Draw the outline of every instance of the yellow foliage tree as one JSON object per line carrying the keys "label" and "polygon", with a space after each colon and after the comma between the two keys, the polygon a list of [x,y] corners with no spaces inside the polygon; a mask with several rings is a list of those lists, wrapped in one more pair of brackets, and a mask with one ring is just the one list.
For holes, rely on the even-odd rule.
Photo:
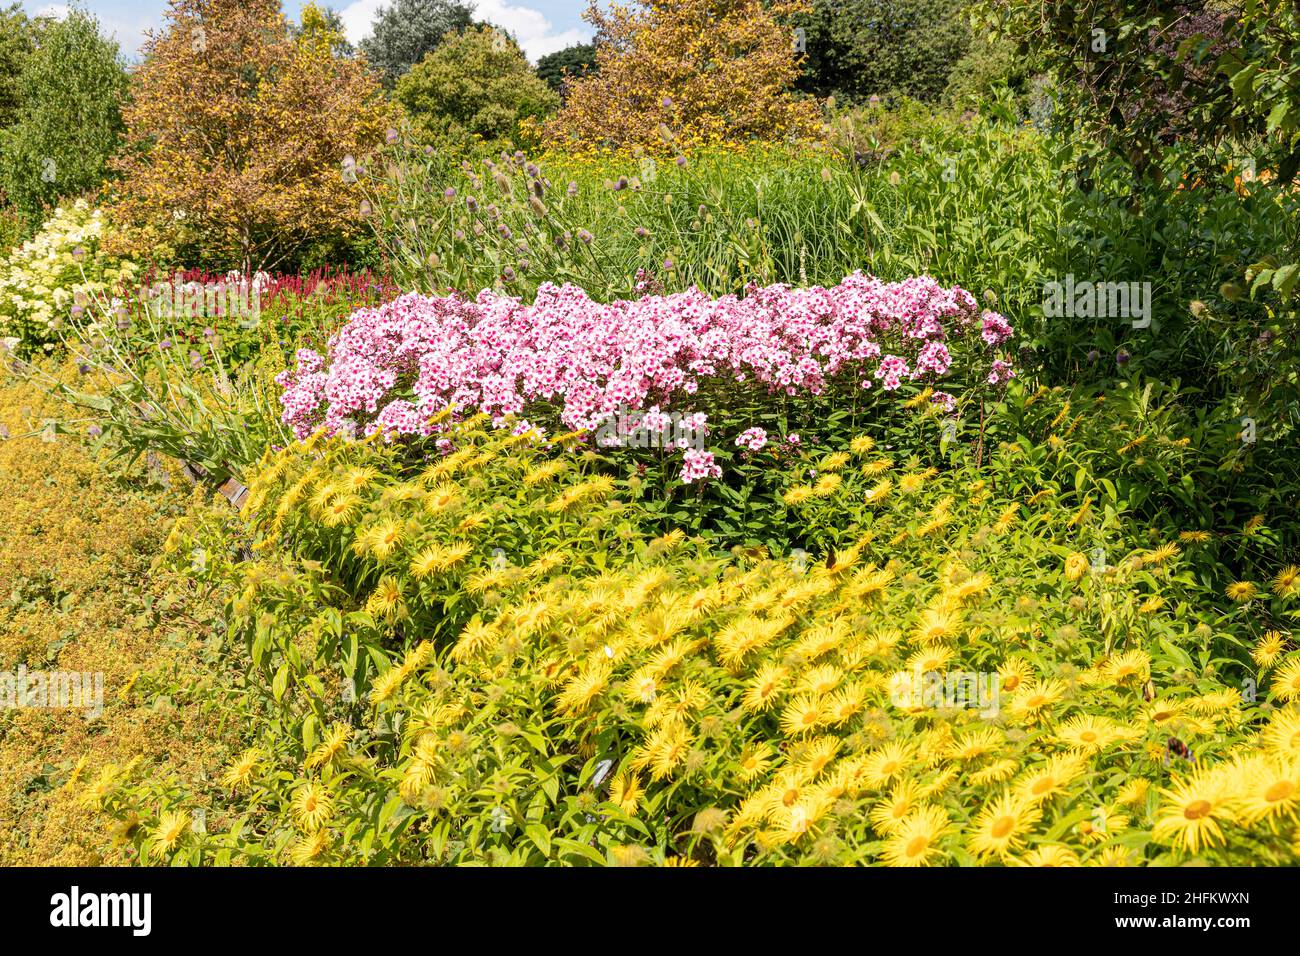
{"label": "yellow foliage tree", "polygon": [[604,13],[594,3],[583,16],[597,29],[597,74],[572,82],[561,114],[544,127],[546,138],[554,145],[581,142],[662,150],[669,135],[691,143],[737,142],[752,139],[800,139],[816,135],[819,114],[814,101],[797,98],[790,92],[799,70],[794,30],[783,23],[789,16],[809,9],[804,0],[639,0],[639,9],[616,5]]}
{"label": "yellow foliage tree", "polygon": [[383,141],[391,109],[363,62],[337,56],[335,40],[319,13],[310,6],[304,11],[304,30],[294,40],[275,0],[171,0],[165,31],[149,35],[135,79],[133,102],[123,110],[128,129],[126,147],[113,164],[123,175],[114,217],[137,228],[140,239],[196,254],[207,264],[226,263],[249,270],[279,266],[306,243],[352,235],[359,229],[361,198],[351,169]]}

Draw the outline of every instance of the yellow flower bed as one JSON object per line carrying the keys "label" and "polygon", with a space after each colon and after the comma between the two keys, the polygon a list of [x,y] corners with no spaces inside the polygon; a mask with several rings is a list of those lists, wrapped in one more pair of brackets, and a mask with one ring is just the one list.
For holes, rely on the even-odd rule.
{"label": "yellow flower bed", "polygon": [[[91,707],[0,706],[0,865],[85,865],[127,862],[135,853],[129,838],[134,822],[125,818],[110,829],[85,798],[106,766],[131,763],[147,774],[166,766],[193,774],[228,757],[210,712],[195,704],[211,681],[197,652],[211,610],[176,574],[152,569],[168,515],[186,505],[188,488],[173,471],[174,492],[144,489],[138,476],[124,478],[78,436],[49,427],[68,420],[72,411],[29,382],[0,378],[0,460],[0,672],[38,674],[99,675],[102,708]],[[181,682],[195,698],[166,694],[158,674]],[[51,371],[70,383],[79,376],[74,363]],[[83,435],[87,425],[67,425]]]}
{"label": "yellow flower bed", "polygon": [[[141,815],[140,842],[154,857],[307,863],[736,864],[1035,865],[1294,862],[1300,846],[1300,655],[1290,634],[1267,625],[1293,612],[1300,570],[1287,568],[1250,603],[1227,603],[1182,571],[1179,545],[1147,542],[1112,511],[1081,509],[1068,488],[1036,485],[1025,449],[1005,444],[979,475],[967,467],[946,475],[885,454],[865,435],[844,452],[791,468],[791,519],[808,529],[834,527],[839,545],[818,555],[723,554],[679,531],[646,540],[588,458],[524,439],[487,436],[473,422],[456,437],[459,452],[420,471],[381,444],[314,440],[267,458],[246,509],[258,558],[212,569],[229,594],[233,636],[253,657],[247,722],[278,729],[251,735],[220,781],[234,793],[242,829],[199,839],[169,825],[213,792],[196,780],[162,782],[126,772],[102,803],[116,817]],[[216,551],[228,530],[197,520],[177,528],[168,545],[181,559],[196,545]],[[823,479],[799,486],[813,463]]]}

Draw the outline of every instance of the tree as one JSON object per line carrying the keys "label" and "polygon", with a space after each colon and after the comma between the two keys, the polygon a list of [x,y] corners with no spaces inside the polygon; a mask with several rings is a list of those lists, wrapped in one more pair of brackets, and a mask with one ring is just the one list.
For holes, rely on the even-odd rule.
{"label": "tree", "polygon": [[926,101],[936,101],[945,90],[952,68],[970,46],[970,30],[964,14],[964,0],[814,0],[812,13],[795,21],[804,30],[798,41],[807,53],[799,88],[823,96],[833,95],[844,101],[862,100],[874,94],[900,93]]}
{"label": "tree", "polygon": [[316,38],[326,38],[332,54],[337,57],[354,57],[357,51],[346,38],[344,25],[338,12],[328,7],[322,8],[314,3],[308,3],[302,8],[300,24],[291,27],[291,32],[295,39],[301,41]]}
{"label": "tree", "polygon": [[235,264],[246,271],[280,265],[307,243],[358,232],[360,197],[348,161],[359,163],[381,143],[391,118],[380,88],[361,62],[334,56],[335,39],[328,32],[292,39],[276,0],[171,0],[166,31],[148,36],[144,62],[136,75],[136,97],[125,113],[128,130],[126,147],[114,164],[124,176],[114,214],[152,237],[197,254],[205,264]]}
{"label": "tree", "polygon": [[410,115],[418,139],[426,143],[467,142],[477,137],[495,149],[510,144],[519,133],[519,123],[526,118],[541,119],[559,107],[559,96],[536,76],[516,42],[493,27],[479,27],[448,38],[398,81],[394,97]]}
{"label": "tree", "polygon": [[979,31],[972,36],[970,46],[964,56],[952,66],[944,96],[950,104],[963,107],[978,106],[994,98],[1000,89],[1006,89],[1014,96],[1016,104],[1022,113],[1032,114],[1034,107],[1034,86],[1047,80],[1037,69],[1033,58],[1021,55],[1015,44],[1004,37],[991,36]]}
{"label": "tree", "polygon": [[615,6],[606,14],[593,4],[583,16],[596,27],[598,73],[570,83],[561,114],[544,128],[547,139],[558,145],[573,140],[621,146],[634,145],[664,150],[666,134],[677,137],[672,149],[691,141],[710,142],[814,136],[819,125],[816,104],[790,94],[799,72],[791,29],[784,19],[808,9],[800,0],[640,0],[638,9]]}
{"label": "tree", "polygon": [[465,31],[475,24],[472,7],[455,0],[394,0],[391,6],[380,7],[377,13],[372,34],[361,41],[361,51],[383,75],[385,86],[391,89],[400,77],[421,61],[442,42],[447,35]]}
{"label": "tree", "polygon": [[16,3],[5,9],[0,9],[0,131],[17,121],[21,102],[20,79],[27,58],[35,49],[39,21],[33,22],[26,17],[20,5]]}
{"label": "tree", "polygon": [[595,72],[597,68],[595,44],[576,44],[539,58],[536,68],[536,74],[554,90],[562,95],[567,81],[581,78]]}
{"label": "tree", "polygon": [[[1244,57],[1270,70],[1272,56],[1261,55],[1254,42],[1263,31],[1242,30],[1226,4],[1215,2],[1153,3],[1148,0],[1081,0],[1067,4],[1042,4],[1035,0],[986,0],[981,4],[986,24],[1017,43],[1021,56],[1037,56],[1059,79],[1060,113],[1078,126],[1079,142],[1093,154],[1109,149],[1129,163],[1139,176],[1163,176],[1160,159],[1164,149],[1173,143],[1208,145],[1226,138],[1242,138],[1263,131],[1262,117],[1250,118],[1235,108],[1233,84],[1220,65],[1238,49]],[[1282,89],[1285,85],[1269,82],[1266,87]]]}
{"label": "tree", "polygon": [[98,187],[104,180],[108,159],[117,148],[123,129],[121,107],[128,94],[129,78],[119,58],[117,43],[100,36],[97,19],[82,10],[73,9],[64,20],[45,24],[38,33],[35,48],[25,57],[17,82],[17,121],[0,135],[0,184],[31,230],[38,223],[46,206],[55,204],[60,197],[76,195]]}

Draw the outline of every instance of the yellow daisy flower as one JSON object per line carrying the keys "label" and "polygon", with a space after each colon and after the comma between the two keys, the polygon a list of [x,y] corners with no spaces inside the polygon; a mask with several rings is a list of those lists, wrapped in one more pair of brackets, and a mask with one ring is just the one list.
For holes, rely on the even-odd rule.
{"label": "yellow daisy flower", "polygon": [[297,824],[305,833],[313,833],[325,826],[332,817],[334,810],[334,800],[327,788],[313,781],[308,781],[300,785],[294,793],[292,800],[292,810]]}
{"label": "yellow daisy flower", "polygon": [[1241,819],[1248,824],[1254,824],[1262,820],[1293,819],[1300,810],[1300,760],[1274,757],[1253,759],[1243,766],[1244,785],[1237,791]]}
{"label": "yellow daisy flower", "polygon": [[1300,655],[1295,655],[1288,660],[1276,671],[1271,688],[1272,693],[1280,699],[1288,702],[1300,700]]}
{"label": "yellow daisy flower", "polygon": [[1236,603],[1246,603],[1253,599],[1258,593],[1258,588],[1253,582],[1235,582],[1228,585],[1225,591],[1226,596]]}
{"label": "yellow daisy flower", "polygon": [[1266,669],[1273,667],[1285,652],[1287,637],[1277,630],[1268,630],[1252,651],[1252,658],[1261,668]]}
{"label": "yellow daisy flower", "polygon": [[1034,849],[1022,857],[1012,860],[1016,865],[1032,867],[1076,867],[1080,865],[1079,859],[1071,849],[1059,844],[1048,844]]}
{"label": "yellow daisy flower", "polygon": [[1033,803],[1005,791],[991,803],[986,804],[973,821],[967,844],[968,848],[979,857],[1005,856],[1018,850],[1026,837],[1042,816]]}
{"label": "yellow daisy flower", "polygon": [[1285,597],[1295,592],[1297,585],[1300,580],[1300,566],[1294,565],[1289,565],[1276,574],[1271,583],[1271,588],[1278,597]]}
{"label": "yellow daisy flower", "polygon": [[1154,840],[1196,853],[1202,849],[1224,841],[1221,823],[1231,822],[1234,818],[1232,807],[1221,778],[1205,772],[1196,772],[1185,778],[1173,787],[1159,791],[1165,799],[1158,811],[1158,818],[1151,832]]}
{"label": "yellow daisy flower", "polygon": [[937,843],[950,827],[950,822],[944,811],[939,807],[928,806],[916,809],[902,820],[894,830],[886,844],[882,858],[883,862],[891,866],[929,866],[940,853]]}

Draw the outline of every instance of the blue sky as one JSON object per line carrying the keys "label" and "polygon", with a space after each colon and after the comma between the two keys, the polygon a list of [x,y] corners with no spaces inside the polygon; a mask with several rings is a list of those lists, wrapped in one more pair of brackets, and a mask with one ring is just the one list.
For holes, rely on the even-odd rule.
{"label": "blue sky", "polygon": [[[515,35],[531,59],[590,38],[592,30],[580,17],[586,6],[586,0],[476,0],[477,17],[505,28]],[[79,4],[98,18],[103,29],[115,37],[128,57],[133,57],[143,40],[144,31],[162,25],[167,0],[80,0]],[[342,15],[349,37],[354,43],[367,34],[375,12],[385,0],[323,0],[322,5],[334,7]],[[60,14],[67,9],[67,4],[42,0],[22,0],[22,5],[29,14]],[[281,0],[286,14],[296,19],[305,0]]]}

